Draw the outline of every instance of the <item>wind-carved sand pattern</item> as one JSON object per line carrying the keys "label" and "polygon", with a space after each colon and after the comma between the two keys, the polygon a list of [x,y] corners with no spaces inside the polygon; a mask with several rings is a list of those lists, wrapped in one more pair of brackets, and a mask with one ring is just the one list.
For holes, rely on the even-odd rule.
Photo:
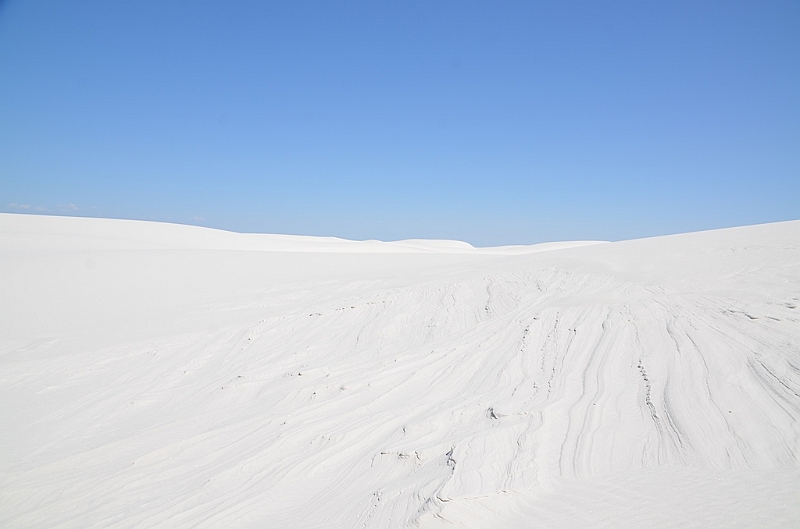
{"label": "wind-carved sand pattern", "polygon": [[800,221],[607,244],[481,250],[448,242],[364,243],[308,238],[249,237],[197,228],[132,222],[1,215],[3,341],[0,345],[1,440],[0,523],[3,527],[592,527],[792,527],[800,520]]}

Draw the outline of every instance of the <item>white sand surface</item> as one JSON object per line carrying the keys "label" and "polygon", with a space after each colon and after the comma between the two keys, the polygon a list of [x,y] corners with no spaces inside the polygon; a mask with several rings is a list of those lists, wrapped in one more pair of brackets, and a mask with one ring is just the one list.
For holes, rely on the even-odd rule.
{"label": "white sand surface", "polygon": [[457,241],[349,241],[333,238],[246,234],[150,222],[0,214],[0,527],[262,527],[267,528],[534,527],[800,527],[800,221],[602,244],[572,243],[478,249]]}

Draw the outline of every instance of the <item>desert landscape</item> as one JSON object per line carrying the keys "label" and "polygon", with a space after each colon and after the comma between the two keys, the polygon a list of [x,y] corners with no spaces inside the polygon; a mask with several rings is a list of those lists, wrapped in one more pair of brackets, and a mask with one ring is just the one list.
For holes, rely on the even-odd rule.
{"label": "desert landscape", "polygon": [[489,248],[443,240],[353,241],[332,238],[247,234],[156,222],[0,214],[0,524],[4,527],[260,527],[275,528],[500,527],[515,528],[698,527],[800,527],[800,220],[609,243],[596,241]]}

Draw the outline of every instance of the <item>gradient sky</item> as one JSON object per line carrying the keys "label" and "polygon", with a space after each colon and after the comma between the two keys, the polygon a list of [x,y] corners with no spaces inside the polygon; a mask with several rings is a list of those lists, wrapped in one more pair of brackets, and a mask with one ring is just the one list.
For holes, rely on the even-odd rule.
{"label": "gradient sky", "polygon": [[356,239],[453,238],[482,246],[570,239],[615,240],[800,218],[800,2],[713,1],[667,2],[300,2],[60,1],[12,0],[0,3],[0,211],[160,220],[244,231],[337,236]]}

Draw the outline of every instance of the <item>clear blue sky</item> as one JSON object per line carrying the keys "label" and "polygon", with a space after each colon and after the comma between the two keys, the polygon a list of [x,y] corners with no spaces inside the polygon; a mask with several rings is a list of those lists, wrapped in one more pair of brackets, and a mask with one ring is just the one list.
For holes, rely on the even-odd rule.
{"label": "clear blue sky", "polygon": [[451,238],[487,245],[570,239],[620,239],[800,218],[800,1],[581,2],[288,2],[72,1],[0,0],[0,211],[162,220],[246,231],[338,236],[353,239]]}

